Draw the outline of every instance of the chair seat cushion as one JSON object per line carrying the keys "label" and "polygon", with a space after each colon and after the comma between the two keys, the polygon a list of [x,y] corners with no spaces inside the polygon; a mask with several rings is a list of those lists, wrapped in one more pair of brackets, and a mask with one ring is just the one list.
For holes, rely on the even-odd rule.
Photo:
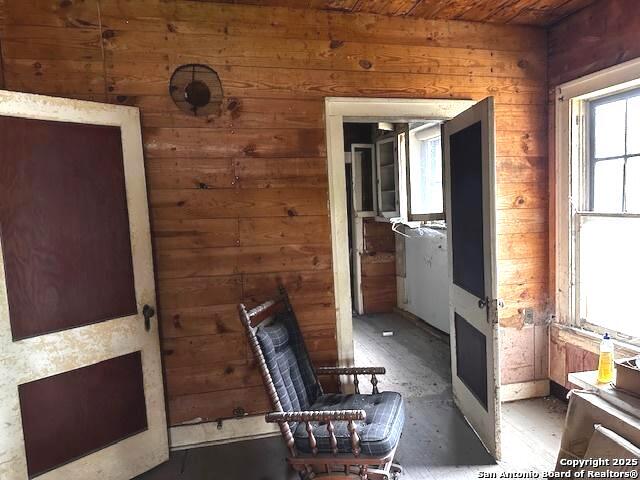
{"label": "chair seat cushion", "polygon": [[[363,409],[366,413],[366,419],[362,421],[355,421],[356,430],[360,438],[361,455],[375,457],[382,457],[391,452],[398,443],[404,423],[404,407],[401,395],[395,392],[384,392],[370,395],[362,394],[330,394],[322,395],[310,406],[309,410],[358,410]],[[346,421],[335,421],[334,426],[334,431],[337,441],[339,453],[352,453],[351,442]],[[330,454],[331,450],[328,431],[324,422],[313,422],[313,433],[317,441],[319,453],[324,454]],[[294,433],[295,445],[300,452],[311,453],[305,422],[300,422],[296,427]]]}

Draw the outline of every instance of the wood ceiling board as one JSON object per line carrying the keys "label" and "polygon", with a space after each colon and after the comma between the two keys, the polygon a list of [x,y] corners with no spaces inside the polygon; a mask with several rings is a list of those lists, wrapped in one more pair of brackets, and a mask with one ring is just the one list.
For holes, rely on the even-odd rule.
{"label": "wood ceiling board", "polygon": [[488,1],[484,0],[477,3],[474,7],[459,15],[457,19],[461,20],[506,23],[539,0],[500,0]]}
{"label": "wood ceiling board", "polygon": [[436,19],[459,20],[503,24],[509,23],[539,26],[548,26],[596,1],[594,0],[303,0],[215,0],[219,3],[229,3],[301,8],[320,10],[343,11],[355,13],[359,12],[390,16],[407,16],[425,19]]}
{"label": "wood ceiling board", "polygon": [[421,18],[434,18],[437,13],[448,4],[448,0],[421,0],[409,13],[410,16]]}

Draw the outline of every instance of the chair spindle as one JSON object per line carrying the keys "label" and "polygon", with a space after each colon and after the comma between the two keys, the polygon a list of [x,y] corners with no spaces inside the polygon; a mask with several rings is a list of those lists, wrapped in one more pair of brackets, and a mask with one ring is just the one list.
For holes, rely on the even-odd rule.
{"label": "chair spindle", "polygon": [[317,441],[313,433],[313,426],[311,422],[310,421],[306,421],[306,430],[308,434],[308,437],[309,445],[313,455],[316,456],[318,452]]}
{"label": "chair spindle", "polygon": [[350,434],[351,444],[352,448],[352,452],[355,457],[358,457],[361,451],[360,446],[360,441],[359,437],[357,433],[355,424],[353,420],[349,420],[348,425],[348,430]]}
{"label": "chair spindle", "polygon": [[374,394],[378,394],[379,392],[377,385],[378,385],[378,380],[375,374],[372,374],[371,380],[372,386],[372,393]]}
{"label": "chair spindle", "polygon": [[358,394],[360,393],[359,386],[359,382],[357,374],[354,374],[354,383],[355,393]]}
{"label": "chair spindle", "polygon": [[333,455],[337,455],[338,451],[338,446],[337,441],[334,430],[334,426],[332,422],[330,420],[327,424],[327,430],[329,435],[330,443],[331,450]]}

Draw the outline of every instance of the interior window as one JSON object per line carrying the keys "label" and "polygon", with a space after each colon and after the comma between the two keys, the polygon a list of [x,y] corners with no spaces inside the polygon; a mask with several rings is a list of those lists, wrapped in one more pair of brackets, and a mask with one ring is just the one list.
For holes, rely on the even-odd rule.
{"label": "interior window", "polygon": [[410,132],[409,178],[410,190],[410,211],[411,219],[444,219],[443,195],[442,149],[439,124],[415,129]]}
{"label": "interior window", "polygon": [[374,153],[374,144],[352,144],[352,164],[354,179],[353,191],[354,197],[354,207],[360,216],[371,216],[375,215],[376,207],[376,183]]}
{"label": "interior window", "polygon": [[640,188],[640,89],[610,96],[587,102],[586,109],[589,120],[584,141],[585,154],[580,173],[582,177],[578,193],[578,205],[584,205],[584,210],[576,210],[573,217],[575,236],[574,249],[576,253],[577,307],[581,324],[598,331],[604,330],[635,339],[640,338],[640,316],[636,306],[637,286],[637,273],[640,269],[640,250],[637,245],[640,234]]}

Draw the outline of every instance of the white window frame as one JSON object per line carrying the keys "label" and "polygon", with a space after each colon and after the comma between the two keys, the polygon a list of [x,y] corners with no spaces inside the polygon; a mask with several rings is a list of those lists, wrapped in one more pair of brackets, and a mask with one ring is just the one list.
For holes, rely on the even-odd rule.
{"label": "white window frame", "polygon": [[[351,145],[351,156],[353,183],[353,207],[355,215],[360,218],[375,217],[377,210],[377,173],[376,150],[375,145],[370,143],[359,143]],[[362,180],[360,164],[361,162],[361,157],[355,153],[357,149],[367,149],[371,151],[372,169],[372,183],[371,183],[373,206],[372,210],[363,210],[361,197],[364,186]]]}
{"label": "white window frame", "polygon": [[[589,195],[584,200],[584,209],[590,211],[594,211],[594,191],[595,187],[594,180],[596,162],[601,161],[607,161],[608,159],[596,159],[595,152],[595,140],[594,136],[595,120],[595,108],[600,105],[621,100],[628,100],[631,96],[636,97],[640,96],[640,88],[626,89],[620,93],[615,93],[591,100],[586,107],[586,114],[588,114],[585,133],[589,138],[588,151],[584,158],[585,166],[588,170],[585,186]],[[630,212],[626,211],[626,180],[623,175],[621,212],[615,212],[623,216],[629,216]],[[632,153],[627,152],[625,147],[625,152],[617,157],[610,157],[609,159],[617,158],[624,159],[625,163],[631,158],[640,156],[640,151],[636,151]],[[628,132],[628,126],[625,126],[626,130],[625,135],[625,143]]]}
{"label": "white window frame", "polygon": [[[441,136],[441,124],[429,126],[425,128],[420,127],[410,130],[408,135],[409,141],[408,149],[409,153],[407,161],[406,170],[407,200],[408,214],[407,216],[409,221],[413,221],[426,222],[440,220],[445,221],[444,200],[444,179],[442,180],[443,184],[443,212],[423,214],[415,214],[412,212],[411,199],[411,158],[416,154],[420,155],[411,146],[416,142],[428,141]],[[416,137],[422,133],[426,138],[419,139]]]}
{"label": "white window frame", "polygon": [[[380,139],[375,142],[376,147],[375,152],[377,179],[377,199],[378,216],[384,219],[388,219],[400,216],[399,162],[398,145],[398,136],[395,132],[393,135]],[[392,190],[382,191],[382,181],[383,175],[382,168],[392,167],[394,200],[394,210],[383,210],[383,193],[387,193]],[[380,149],[382,144],[392,143],[394,155],[393,164],[381,165],[381,160]]]}
{"label": "white window frame", "polygon": [[[577,213],[584,205],[577,205],[578,198],[573,194],[587,186],[580,183],[584,177],[579,171],[588,155],[588,101],[621,92],[635,89],[640,86],[640,59],[636,59],[564,84],[556,88],[555,97],[555,181],[551,181],[555,188],[555,227],[550,239],[556,247],[555,256],[555,289],[554,293],[556,320],[560,323],[579,328],[586,328],[595,331],[603,331],[600,327],[589,324],[582,324],[578,316],[580,296],[578,289],[577,274]],[[627,336],[621,335],[620,339],[626,342],[631,341]],[[628,216],[640,216],[632,214],[624,214]]]}

